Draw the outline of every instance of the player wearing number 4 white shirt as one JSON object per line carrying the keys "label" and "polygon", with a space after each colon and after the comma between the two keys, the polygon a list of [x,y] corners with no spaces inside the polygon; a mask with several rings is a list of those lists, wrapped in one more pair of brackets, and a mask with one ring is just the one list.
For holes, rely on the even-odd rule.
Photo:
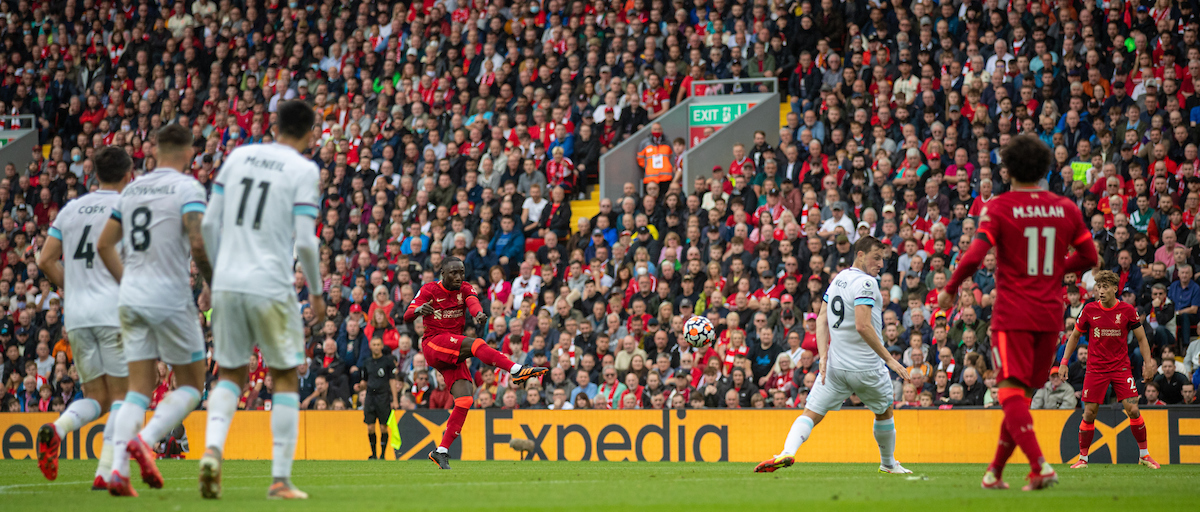
{"label": "player wearing number 4 white shirt", "polygon": [[120,325],[116,306],[119,289],[117,281],[98,258],[95,249],[101,233],[131,175],[132,159],[119,147],[111,146],[98,150],[92,158],[100,184],[100,189],[71,201],[63,207],[50,229],[46,242],[38,256],[38,266],[56,286],[69,292],[65,294],[64,320],[72,347],[85,399],[73,401],[56,421],[42,426],[37,435],[38,465],[47,479],[56,480],[61,441],[66,435],[97,419],[107,411],[111,412],[104,429],[103,442],[93,489],[105,489],[113,454],[112,437],[116,417],[126,391],[128,371],[119,331]]}
{"label": "player wearing number 4 white shirt", "polygon": [[325,311],[320,286],[318,243],[315,234],[319,195],[319,167],[299,152],[308,148],[316,114],[302,101],[289,101],[278,105],[275,143],[242,146],[231,153],[220,170],[203,228],[206,245],[215,264],[213,294],[214,357],[220,367],[220,379],[209,396],[205,452],[200,462],[200,490],[203,498],[220,498],[223,451],[230,424],[247,378],[247,364],[256,346],[271,373],[274,389],[272,405],[273,461],[269,499],[304,499],[308,495],[291,484],[290,475],[298,432],[299,404],[297,367],[304,362],[304,331],[293,281],[294,253],[311,287],[310,300],[318,321],[323,321]]}
{"label": "player wearing number 4 white shirt", "polygon": [[887,368],[891,368],[903,379],[908,380],[907,370],[887,352],[881,341],[881,296],[876,279],[890,248],[885,244],[870,236],[858,240],[854,247],[855,255],[854,266],[841,272],[832,280],[817,320],[817,339],[820,362],[818,377],[808,398],[804,412],[793,424],[786,439],[783,452],[755,467],[755,472],[770,472],[792,465],[797,451],[828,412],[840,409],[842,402],[855,393],[866,407],[875,413],[874,432],[881,454],[880,473],[912,473],[893,459],[896,438],[892,407],[892,387]]}
{"label": "player wearing number 4 white shirt", "polygon": [[[125,187],[97,243],[97,251],[107,269],[120,284],[118,310],[129,369],[129,388],[114,427],[112,472],[106,486],[113,496],[137,496],[129,482],[129,459],[139,463],[142,481],[154,488],[161,488],[164,483],[155,463],[152,447],[199,405],[205,375],[204,340],[191,288],[190,265],[194,262],[205,282],[211,282],[212,269],[204,249],[201,225],[206,207],[205,189],[186,172],[194,155],[190,130],[174,122],[157,131],[154,149],[159,167]],[[138,431],[157,381],[157,359],[171,365],[178,386],[160,401],[151,419]],[[115,248],[120,242],[125,252],[124,263]]]}

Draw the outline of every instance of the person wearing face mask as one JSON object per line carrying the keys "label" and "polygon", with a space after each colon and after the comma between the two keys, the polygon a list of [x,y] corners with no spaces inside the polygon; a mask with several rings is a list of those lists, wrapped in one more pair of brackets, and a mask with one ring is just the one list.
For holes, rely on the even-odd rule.
{"label": "person wearing face mask", "polygon": [[82,178],[84,174],[83,156],[80,148],[76,147],[71,150],[71,162],[68,168],[70,172],[78,178]]}

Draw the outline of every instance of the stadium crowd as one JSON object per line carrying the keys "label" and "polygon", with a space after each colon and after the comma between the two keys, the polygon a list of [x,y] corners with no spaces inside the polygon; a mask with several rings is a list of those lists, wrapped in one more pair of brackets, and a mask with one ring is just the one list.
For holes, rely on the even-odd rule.
{"label": "stadium crowd", "polygon": [[[614,2],[571,0],[276,1],[6,0],[0,3],[0,114],[32,116],[42,144],[26,169],[7,163],[0,186],[0,337],[5,411],[59,411],[81,395],[61,314],[61,294],[38,272],[35,255],[60,207],[97,186],[90,157],[100,146],[121,145],[135,158],[137,175],[155,168],[151,133],[168,122],[188,126],[196,139],[192,174],[209,188],[226,155],[239,145],[270,142],[273,111],[280,100],[301,98],[319,112],[311,158],[321,166],[322,210],[318,227],[324,283],[309,285],[296,273],[297,295],[325,294],[328,320],[320,324],[306,305],[308,362],[300,368],[302,408],[361,408],[368,341],[379,337],[396,363],[393,409],[450,408],[454,400],[420,354],[421,322],[404,323],[403,312],[421,284],[435,280],[443,257],[460,256],[491,320],[466,329],[524,364],[554,368],[547,377],[516,390],[505,372],[476,367],[476,407],[575,409],[802,407],[816,373],[815,311],[832,274],[853,264],[852,243],[869,234],[894,247],[881,276],[885,344],[913,371],[911,383],[896,382],[896,407],[996,406],[989,328],[996,255],[968,282],[953,310],[938,310],[936,295],[974,234],[988,201],[1010,186],[997,150],[1015,133],[1035,133],[1053,148],[1057,166],[1047,170],[1046,187],[1078,203],[1107,268],[1120,274],[1122,297],[1141,312],[1154,354],[1131,350],[1135,369],[1146,356],[1162,361],[1157,376],[1133,375],[1144,404],[1196,404],[1200,344],[1191,343],[1200,314],[1200,285],[1194,281],[1200,207],[1200,45],[1195,0],[1105,2],[1033,1],[633,0]],[[777,77],[791,107],[774,148],[761,131],[731,149],[730,159],[700,173],[687,195],[676,166],[599,203],[600,214],[573,221],[570,200],[588,194],[602,155],[690,95],[695,80]],[[1054,373],[1033,407],[1075,408],[1087,358],[1085,345],[1072,358],[1066,382]],[[1064,339],[1094,284],[1089,272],[1064,282]],[[692,314],[708,316],[720,331],[712,347],[692,348],[679,335]],[[242,398],[247,409],[268,407],[272,385],[260,364]],[[683,136],[652,128],[643,146],[684,148]],[[161,364],[158,398],[172,386],[170,369]],[[697,94],[736,92],[699,86]]]}

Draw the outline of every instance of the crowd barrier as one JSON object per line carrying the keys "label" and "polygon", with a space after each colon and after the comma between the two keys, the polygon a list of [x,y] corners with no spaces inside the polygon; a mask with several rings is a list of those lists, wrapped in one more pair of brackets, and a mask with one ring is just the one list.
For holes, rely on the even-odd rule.
{"label": "crowd barrier", "polygon": [[[475,410],[469,414],[460,439],[450,450],[456,460],[517,460],[522,456],[506,444],[515,437],[533,440],[537,448],[524,454],[526,460],[615,461],[714,461],[757,462],[778,452],[798,410],[547,411],[543,410]],[[1002,412],[994,409],[958,409],[950,410],[901,410],[896,412],[897,439],[896,458],[906,463],[986,463],[993,457]],[[361,411],[302,411],[296,459],[341,460],[366,459],[370,453]],[[862,409],[838,411],[826,417],[797,455],[798,462],[878,462],[878,451],[872,432],[873,413]],[[1149,451],[1162,463],[1200,463],[1200,407],[1168,407],[1143,410],[1148,432]],[[1090,463],[1137,463],[1139,452],[1123,412],[1105,407],[1098,416]],[[1072,462],[1078,453],[1077,431],[1082,411],[1038,411],[1033,411],[1036,434],[1048,460],[1053,463]],[[224,455],[230,459],[271,459],[270,412],[239,412],[234,418]],[[450,411],[422,410],[403,414],[398,424],[402,439],[399,459],[420,459],[439,442]],[[0,457],[7,459],[33,458],[36,428],[56,416],[43,413],[0,413]],[[63,442],[62,459],[96,459],[102,443],[103,422],[95,422],[68,436]],[[206,415],[200,410],[183,422],[191,445],[190,459],[201,456]],[[1015,462],[1024,460],[1018,451]]]}

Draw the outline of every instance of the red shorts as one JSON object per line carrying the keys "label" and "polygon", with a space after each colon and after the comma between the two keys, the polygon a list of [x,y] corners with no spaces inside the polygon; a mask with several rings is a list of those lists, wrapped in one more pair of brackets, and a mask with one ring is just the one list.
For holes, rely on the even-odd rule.
{"label": "red shorts", "polygon": [[422,340],[422,352],[429,366],[435,369],[442,375],[447,389],[459,380],[467,380],[473,382],[468,363],[464,361],[460,363],[460,356],[461,344],[468,339],[463,336],[444,333]]}
{"label": "red shorts", "polygon": [[1085,375],[1082,393],[1082,401],[1090,403],[1103,403],[1110,383],[1117,398],[1120,401],[1139,396],[1132,374],[1128,371],[1108,372],[1095,372],[1088,370]]}
{"label": "red shorts", "polygon": [[994,356],[998,382],[1011,378],[1035,390],[1042,387],[1048,378],[1053,363],[1059,337],[1058,332],[1013,331],[994,331]]}

